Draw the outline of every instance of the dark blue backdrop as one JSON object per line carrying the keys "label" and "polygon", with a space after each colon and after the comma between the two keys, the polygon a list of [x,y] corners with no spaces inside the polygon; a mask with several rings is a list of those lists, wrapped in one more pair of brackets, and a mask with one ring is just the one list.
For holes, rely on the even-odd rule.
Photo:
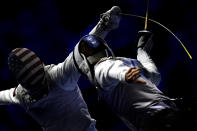
{"label": "dark blue backdrop", "polygon": [[[89,32],[95,25],[98,22],[100,14],[111,8],[114,5],[119,5],[124,13],[131,13],[144,16],[146,9],[146,0],[85,0],[81,1],[73,0],[69,1],[63,0],[16,0],[0,0],[0,76],[1,90],[7,89],[16,86],[16,83],[14,79],[8,71],[7,60],[8,55],[11,50],[17,47],[26,47],[36,52],[46,64],[56,64],[63,61],[73,49],[75,45],[81,37]],[[162,81],[159,87],[164,93],[171,97],[182,97],[191,102],[196,100],[197,90],[197,84],[196,79],[197,73],[196,69],[197,65],[196,59],[197,55],[197,42],[196,38],[197,30],[197,9],[193,1],[183,0],[150,0],[149,13],[149,17],[160,22],[172,30],[183,42],[193,57],[191,61],[184,51],[180,44],[173,36],[157,25],[149,23],[147,28],[155,34],[153,39],[155,44],[151,54],[161,73],[162,77]],[[119,56],[123,56],[135,58],[135,42],[138,31],[144,28],[144,21],[142,20],[130,17],[123,17],[119,28],[107,36],[108,44],[113,48],[115,53]],[[95,91],[87,80],[82,77],[79,82],[81,88],[85,99],[90,109],[92,116],[97,119],[97,126],[99,130],[122,131],[127,131],[127,129],[102,101],[97,103],[97,96]],[[41,130],[36,122],[29,117],[22,108],[18,106],[8,106],[0,106],[0,131],[26,131]]]}

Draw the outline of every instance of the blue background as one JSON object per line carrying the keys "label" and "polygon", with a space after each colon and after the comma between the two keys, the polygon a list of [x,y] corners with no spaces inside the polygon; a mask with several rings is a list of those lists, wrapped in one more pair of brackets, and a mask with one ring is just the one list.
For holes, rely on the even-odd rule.
{"label": "blue background", "polygon": [[[0,0],[0,76],[1,90],[7,89],[16,86],[16,82],[8,71],[7,60],[8,55],[11,50],[17,47],[25,47],[30,49],[37,53],[46,64],[56,64],[63,61],[72,50],[80,38],[85,35],[95,26],[99,19],[100,14],[108,10],[114,5],[119,5],[124,13],[130,13],[145,16],[146,8],[146,0],[85,0],[81,1],[73,0],[69,1],[63,0],[4,0]],[[150,0],[149,11],[149,18],[156,20],[163,24],[174,32],[183,42],[193,57],[191,61],[178,41],[174,37],[159,26],[150,22],[148,24],[148,30],[152,31],[154,35],[153,39],[154,45],[151,55],[162,75],[162,80],[159,89],[172,98],[181,97],[191,102],[195,102],[197,93],[197,73],[196,69],[197,65],[196,59],[197,55],[197,42],[196,38],[197,30],[197,9],[194,1],[182,0]],[[112,31],[106,38],[108,43],[117,55],[135,58],[136,43],[137,31],[144,29],[144,20],[133,18],[135,17],[123,17],[117,30]],[[104,131],[126,131],[128,130],[102,101],[98,102],[96,92],[88,81],[82,77],[79,82],[81,88],[85,99],[90,109],[92,116],[97,119],[97,129]],[[28,116],[24,109],[18,106],[9,105],[0,107],[0,131],[26,131],[41,130],[38,124]]]}

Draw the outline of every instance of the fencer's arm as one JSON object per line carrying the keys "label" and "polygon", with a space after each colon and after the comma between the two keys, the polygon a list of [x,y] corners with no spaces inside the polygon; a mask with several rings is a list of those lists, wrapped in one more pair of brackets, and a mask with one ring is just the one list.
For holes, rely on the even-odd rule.
{"label": "fencer's arm", "polygon": [[18,100],[16,93],[14,96],[14,92],[16,92],[15,89],[16,88],[11,88],[11,89],[0,91],[0,105],[16,104],[20,104],[19,99]]}
{"label": "fencer's arm", "polygon": [[126,82],[125,77],[126,72],[130,69],[129,68],[128,66],[122,66],[121,61],[107,60],[103,62],[102,62],[95,66],[95,77],[97,81],[100,85],[100,86],[106,90],[107,90],[114,87],[121,82]]}
{"label": "fencer's arm", "polygon": [[148,53],[144,50],[142,48],[138,48],[137,53],[137,60],[141,62],[141,63],[146,70],[148,74],[148,75],[153,83],[156,85],[159,85],[161,78],[160,74],[155,64]]}
{"label": "fencer's arm", "polygon": [[101,37],[102,39],[106,39],[105,38],[109,32],[109,30],[105,30],[103,25],[99,22],[98,23],[89,33],[91,35],[95,35]]}
{"label": "fencer's arm", "polygon": [[103,39],[105,38],[110,31],[118,28],[120,20],[120,15],[118,14],[122,11],[121,10],[118,6],[113,6],[111,9],[101,15],[100,21],[98,23],[89,33],[91,35],[96,35],[102,38]]}
{"label": "fencer's arm", "polygon": [[63,61],[65,62],[60,63],[57,65],[53,66],[51,70],[49,71],[51,79],[52,79],[53,82],[54,80],[57,85],[65,90],[73,90],[77,87],[78,87],[77,83],[80,77],[80,74],[74,64],[73,57],[73,52],[71,52],[68,57]]}

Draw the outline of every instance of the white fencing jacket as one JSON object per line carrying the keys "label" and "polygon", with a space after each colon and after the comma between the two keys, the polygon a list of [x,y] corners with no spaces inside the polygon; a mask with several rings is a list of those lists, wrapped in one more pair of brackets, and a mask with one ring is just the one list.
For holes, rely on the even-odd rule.
{"label": "white fencing jacket", "polygon": [[[132,126],[138,116],[137,116],[136,112],[144,112],[150,107],[160,102],[160,101],[170,99],[164,95],[155,85],[158,85],[160,80],[160,76],[155,65],[146,53],[142,50],[138,50],[138,60],[134,59],[120,57],[110,58],[105,58],[101,60],[94,66],[95,72],[95,78],[100,87],[100,93],[101,97],[105,100],[112,109],[125,123],[130,129],[134,130]],[[142,79],[147,82],[145,84],[133,82],[128,84],[125,80],[125,75],[127,71],[128,71],[130,67],[137,67],[142,69],[141,76],[137,79]],[[163,108],[167,108],[162,106],[155,109],[161,110],[159,109]]]}
{"label": "white fencing jacket", "polygon": [[[73,62],[72,52],[67,58],[66,58],[64,62],[60,63],[57,65],[51,65],[45,66],[46,73],[48,73],[48,79],[49,90],[48,95],[37,101],[32,101],[26,90],[20,85],[16,88],[12,88],[8,90],[2,91],[0,93],[0,104],[18,104],[24,107],[31,116],[47,131],[96,131],[95,126],[95,120],[91,118],[91,117],[88,111],[88,108],[83,98],[80,90],[77,84],[78,78],[79,80],[80,75],[75,66]],[[14,91],[16,94],[15,96],[13,95]]]}

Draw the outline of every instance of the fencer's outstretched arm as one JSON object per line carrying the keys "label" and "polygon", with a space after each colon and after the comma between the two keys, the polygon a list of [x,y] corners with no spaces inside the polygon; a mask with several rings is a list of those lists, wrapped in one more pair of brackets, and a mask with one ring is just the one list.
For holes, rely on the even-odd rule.
{"label": "fencer's outstretched arm", "polygon": [[118,14],[122,11],[121,10],[118,6],[113,6],[111,9],[106,12],[102,14],[101,15],[100,21],[98,23],[91,31],[89,34],[94,35],[96,35],[102,38],[103,39],[105,38],[110,31],[115,29],[118,28],[120,20],[120,15]]}
{"label": "fencer's outstretched arm", "polygon": [[139,38],[138,45],[137,56],[137,60],[140,61],[144,68],[146,69],[148,77],[150,77],[151,81],[156,85],[159,85],[161,78],[160,74],[154,62],[151,58],[149,54],[147,53],[151,50],[153,42],[152,41],[152,33],[148,31],[142,30],[144,31],[139,31]]}
{"label": "fencer's outstretched arm", "polygon": [[15,104],[19,104],[19,101],[17,97],[16,96],[15,91],[16,93],[15,88],[11,88],[11,89],[0,91],[0,105]]}
{"label": "fencer's outstretched arm", "polygon": [[[61,87],[66,90],[75,90],[73,89],[77,86],[77,82],[80,76],[80,74],[76,68],[74,64],[73,57],[72,58],[73,53],[73,51],[65,60],[64,62],[60,63],[57,65],[52,65],[50,71],[48,72],[54,74],[50,76],[53,78],[51,79],[59,80],[54,83],[56,83]],[[120,10],[121,9],[117,6],[113,6],[111,9],[101,15],[101,18],[97,25],[91,30],[89,34],[98,36],[104,39],[109,32],[114,29],[118,28],[120,20],[120,14],[119,16]]]}
{"label": "fencer's outstretched arm", "polygon": [[65,90],[71,90],[69,91],[76,89],[74,88],[78,87],[77,83],[80,77],[80,74],[74,64],[73,59],[73,52],[71,52],[68,57],[64,60],[65,61],[56,65],[54,65],[46,66],[47,69],[49,67],[48,73],[52,75],[50,75],[52,81],[54,81],[57,85],[58,86],[64,89]]}

